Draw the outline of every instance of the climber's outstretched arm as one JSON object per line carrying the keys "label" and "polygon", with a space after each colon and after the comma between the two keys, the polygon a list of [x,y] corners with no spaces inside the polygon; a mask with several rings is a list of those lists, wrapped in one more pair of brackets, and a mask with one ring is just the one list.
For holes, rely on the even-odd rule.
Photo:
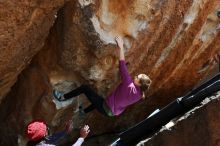
{"label": "climber's outstretched arm", "polygon": [[117,44],[120,50],[119,51],[119,60],[125,60],[124,51],[124,45],[123,47],[124,43],[122,37],[118,36],[117,35],[116,40]]}
{"label": "climber's outstretched arm", "polygon": [[116,40],[117,44],[119,48],[119,71],[121,76],[122,82],[122,83],[126,83],[131,81],[132,80],[130,76],[126,65],[124,53],[124,45],[123,47],[124,43],[122,37],[118,36],[117,35]]}

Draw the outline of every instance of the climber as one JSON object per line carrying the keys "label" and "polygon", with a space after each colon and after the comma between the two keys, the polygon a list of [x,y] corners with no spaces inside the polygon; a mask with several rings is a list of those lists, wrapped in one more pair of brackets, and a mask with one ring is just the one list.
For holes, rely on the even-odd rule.
{"label": "climber", "polygon": [[146,75],[144,74],[140,74],[134,77],[134,80],[132,79],[127,70],[124,54],[123,39],[120,37],[116,37],[116,42],[119,48],[119,69],[122,81],[120,85],[118,85],[116,89],[108,96],[105,99],[92,90],[88,85],[82,85],[74,90],[68,93],[64,94],[56,90],[53,91],[54,97],[59,101],[64,101],[73,97],[75,97],[83,93],[84,93],[91,103],[91,105],[84,109],[80,108],[85,113],[87,113],[91,111],[96,108],[97,110],[106,116],[117,116],[121,114],[128,106],[137,102],[141,99],[145,99],[145,91],[149,89],[151,82],[150,78]]}
{"label": "climber", "polygon": [[[29,140],[26,146],[55,146],[55,144],[57,141],[58,140],[71,132],[73,127],[72,126],[72,122],[69,122],[66,127],[66,130],[52,135],[51,137],[49,134],[49,129],[48,127],[43,120],[34,120],[27,125],[26,130],[27,137],[28,137],[30,141]],[[81,146],[81,145],[84,141],[84,140],[87,136],[89,134],[90,130],[88,125],[85,125],[84,127],[80,129],[80,139],[79,137],[75,144],[71,145],[74,146]]]}

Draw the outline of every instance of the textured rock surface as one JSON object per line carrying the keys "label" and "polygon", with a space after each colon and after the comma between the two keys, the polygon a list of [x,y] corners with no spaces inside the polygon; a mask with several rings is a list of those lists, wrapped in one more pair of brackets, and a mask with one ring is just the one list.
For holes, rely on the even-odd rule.
{"label": "textured rock surface", "polygon": [[9,91],[12,86],[16,81],[17,77],[21,72],[29,63],[34,55],[43,47],[45,39],[48,35],[49,30],[55,20],[55,16],[58,9],[64,4],[65,0],[55,0],[51,2],[50,0],[41,1],[37,0],[30,1],[24,0],[19,0],[15,1],[11,0],[6,1],[2,0],[0,2],[0,26],[1,24],[0,33],[0,53],[1,51],[0,60],[0,87],[1,91],[0,96],[0,101]]}
{"label": "textured rock surface", "polygon": [[[177,119],[176,118],[176,123],[174,127],[173,127],[168,130],[166,128],[162,129],[154,136],[146,141],[143,141],[137,145],[152,146],[156,145],[159,146],[192,146],[196,145],[203,146],[201,145],[208,146],[219,146],[220,144],[220,125],[218,124],[220,119],[219,104],[220,104],[219,99],[219,94],[215,97],[207,98],[207,99],[203,101],[203,105],[192,110],[183,116]],[[208,105],[207,102],[210,102]]]}
{"label": "textured rock surface", "polygon": [[[0,141],[7,145],[12,145],[6,138],[15,143],[19,134],[20,146],[25,142],[23,130],[28,121],[34,118],[44,118],[51,126],[54,131],[61,129],[64,125],[63,121],[73,117],[76,127],[83,123],[89,123],[92,130],[91,135],[95,135],[108,132],[113,133],[124,129],[140,121],[153,110],[170,102],[173,98],[181,95],[188,91],[203,78],[207,76],[215,66],[209,63],[210,58],[219,50],[220,43],[219,36],[220,25],[217,21],[216,13],[220,4],[220,0],[204,1],[188,0],[181,1],[173,0],[168,1],[162,0],[94,0],[69,1],[62,9],[58,8],[63,5],[64,1],[19,1],[15,3],[0,0],[1,27],[0,32],[1,50],[0,61],[0,95],[1,99],[6,96],[0,107],[0,125],[4,125],[0,133],[13,133],[1,137]],[[89,103],[83,96],[79,99],[60,104],[53,100],[51,93],[53,87],[66,92],[84,83],[92,85],[101,95],[106,96],[119,82],[118,69],[118,54],[114,39],[116,35],[124,36],[129,72],[133,75],[140,73],[147,73],[153,79],[153,84],[148,93],[148,99],[141,103],[135,104],[119,117],[111,118],[106,118],[95,111],[87,115],[86,119],[80,119],[76,111],[79,101],[85,105]],[[85,145],[104,145],[110,141],[113,135],[105,135],[89,139]],[[53,26],[54,16],[57,12],[57,19]],[[15,82],[10,94],[8,92]],[[15,78],[20,74],[18,82]]]}

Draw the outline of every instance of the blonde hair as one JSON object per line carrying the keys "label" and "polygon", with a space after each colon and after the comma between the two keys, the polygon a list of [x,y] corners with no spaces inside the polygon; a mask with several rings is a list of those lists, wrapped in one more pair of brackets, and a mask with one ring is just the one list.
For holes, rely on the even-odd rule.
{"label": "blonde hair", "polygon": [[145,74],[140,74],[139,73],[138,78],[140,82],[140,87],[142,94],[142,98],[145,99],[145,91],[147,91],[148,90],[150,86],[152,81],[150,80],[152,79],[148,78],[150,77]]}

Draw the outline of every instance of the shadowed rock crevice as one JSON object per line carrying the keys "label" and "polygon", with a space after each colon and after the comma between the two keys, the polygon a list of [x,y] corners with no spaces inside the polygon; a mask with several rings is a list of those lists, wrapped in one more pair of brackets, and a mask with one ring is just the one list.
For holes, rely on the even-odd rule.
{"label": "shadowed rock crevice", "polygon": [[153,146],[151,145],[166,146],[173,146],[177,145],[181,146],[185,145],[189,146],[196,145],[205,145],[209,146],[213,145],[218,145],[219,143],[219,124],[217,124],[219,119],[220,114],[217,109],[219,105],[219,91],[218,94],[211,97],[206,98],[202,103],[201,105],[193,109],[187,113],[175,119],[175,125],[172,127],[168,129],[164,127],[152,137],[139,143],[138,145]]}

